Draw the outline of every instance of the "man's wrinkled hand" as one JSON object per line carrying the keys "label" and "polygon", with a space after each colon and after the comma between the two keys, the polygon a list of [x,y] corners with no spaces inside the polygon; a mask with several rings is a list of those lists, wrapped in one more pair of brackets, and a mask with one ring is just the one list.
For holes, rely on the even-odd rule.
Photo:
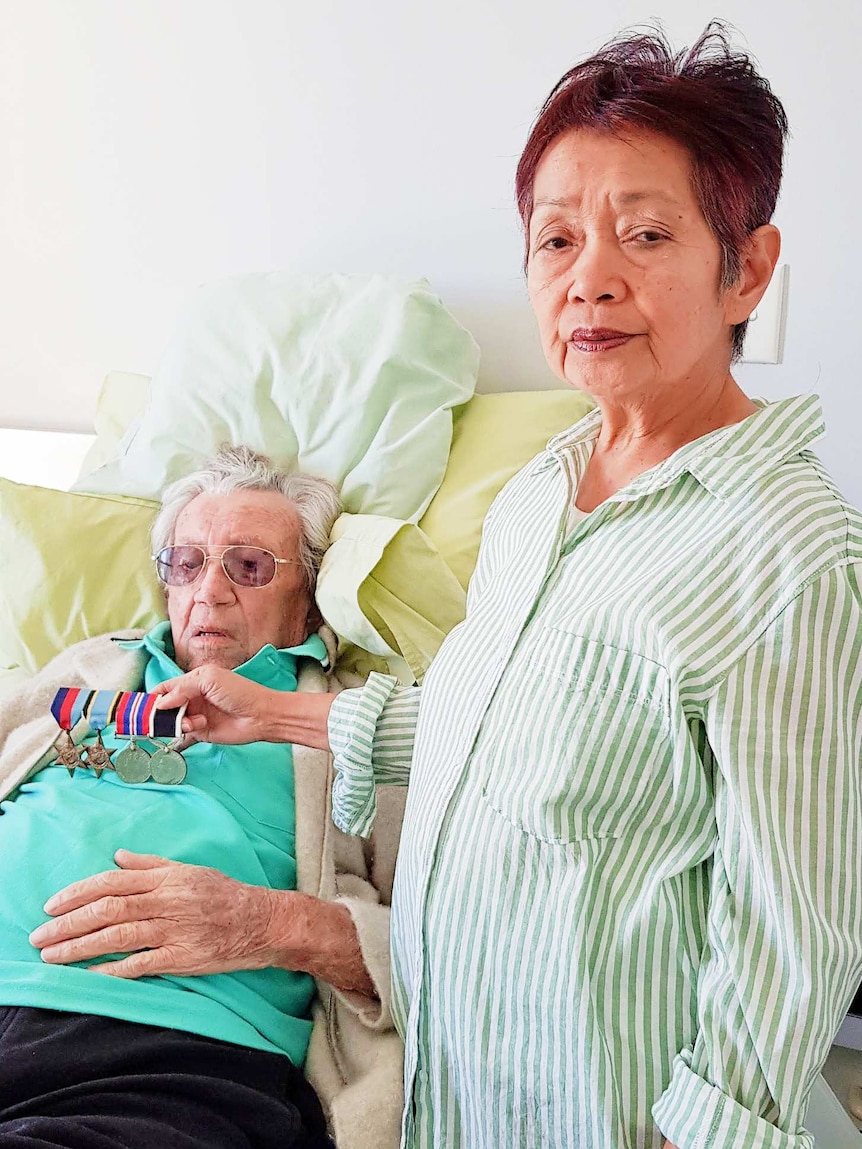
{"label": "man's wrinkled hand", "polygon": [[164,974],[193,975],[262,968],[277,964],[284,954],[275,950],[272,934],[276,898],[290,898],[292,894],[237,882],[215,869],[119,850],[114,857],[120,868],[71,884],[47,901],[45,911],[55,916],[29,935],[46,963],[65,964],[118,953],[129,956],[90,967],[98,972],[126,978]]}

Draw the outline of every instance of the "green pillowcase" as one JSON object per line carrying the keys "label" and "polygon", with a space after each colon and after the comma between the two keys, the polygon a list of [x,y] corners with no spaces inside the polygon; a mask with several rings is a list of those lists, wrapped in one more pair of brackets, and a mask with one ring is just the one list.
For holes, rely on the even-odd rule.
{"label": "green pillowcase", "polygon": [[84,479],[110,460],[118,450],[121,441],[131,425],[145,410],[149,398],[150,377],[140,374],[121,372],[111,372],[104,379],[97,403],[94,419],[95,439],[83,461],[75,485],[75,489],[86,490]]}
{"label": "green pillowcase", "polygon": [[594,403],[585,393],[571,390],[476,395],[456,413],[452,446],[444,479],[419,524],[465,590],[476,562],[484,517],[497,494],[514,475],[544,448],[550,438],[576,423],[593,408]]}
{"label": "green pillowcase", "polygon": [[495,496],[510,478],[544,448],[550,438],[582,419],[594,405],[583,392],[562,391],[522,392],[475,396],[456,413],[452,448],[444,480],[418,527],[381,516],[345,515],[338,520],[318,585],[318,602],[334,629],[356,646],[388,658],[393,670],[405,681],[421,679],[448,631],[464,617],[467,585],[475,565],[484,518]]}
{"label": "green pillowcase", "polygon": [[134,498],[76,494],[0,480],[0,641],[0,687],[5,689],[33,673],[74,642],[112,630],[150,626],[165,615],[164,599],[150,556],[149,532],[157,504]]}
{"label": "green pillowcase", "polygon": [[151,382],[146,406],[104,463],[77,481],[76,490],[157,498],[168,483],[193,470],[222,443],[245,444],[272,457],[280,465],[294,464],[307,473],[327,477],[337,484],[346,510],[418,521],[443,477],[451,442],[452,410],[473,395],[478,367],[478,348],[469,333],[455,321],[425,281],[406,282],[384,275],[297,275],[277,273],[241,275],[199,290],[189,304]]}

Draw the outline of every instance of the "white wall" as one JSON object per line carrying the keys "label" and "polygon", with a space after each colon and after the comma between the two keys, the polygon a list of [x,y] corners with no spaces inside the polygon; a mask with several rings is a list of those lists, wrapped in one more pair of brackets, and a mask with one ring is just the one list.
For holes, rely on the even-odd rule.
{"label": "white wall", "polygon": [[862,6],[854,0],[828,5],[805,0],[729,0],[718,13],[713,0],[577,3],[567,0],[441,0],[423,6],[395,0],[73,0],[0,0],[0,425],[89,429],[100,380],[109,369],[152,371],[179,306],[197,283],[245,269],[380,270],[426,276],[482,344],[484,388],[503,389],[553,385],[537,346],[520,276],[520,244],[511,192],[515,162],[539,103],[561,72],[619,28],[659,14],[676,42],[689,42],[716,13],[736,24],[786,105],[794,131],[779,216],[791,278],[784,364],[741,368],[748,391],[772,397],[817,389],[823,396],[830,432],[821,452],[850,498],[862,505],[862,467],[856,446],[862,424],[858,359],[860,234],[859,60],[862,56]]}

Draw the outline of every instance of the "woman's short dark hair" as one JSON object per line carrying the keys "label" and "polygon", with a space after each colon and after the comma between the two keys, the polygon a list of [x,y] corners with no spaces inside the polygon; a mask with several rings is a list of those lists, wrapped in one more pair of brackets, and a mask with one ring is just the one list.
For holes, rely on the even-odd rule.
{"label": "woman's short dark hair", "polygon": [[[694,189],[704,216],[722,249],[722,287],[732,286],[740,275],[742,250],[747,236],[772,218],[780,187],[784,143],[788,129],[784,107],[746,54],[733,50],[726,25],[714,20],[691,48],[675,53],[661,31],[625,33],[567,72],[550,92],[534,124],[516,171],[517,206],[527,233],[533,206],[533,187],[537,168],[548,147],[563,133],[574,128],[622,135],[632,131],[650,131],[669,137],[685,147],[692,160]],[[734,327],[732,357],[741,355],[747,321]]]}

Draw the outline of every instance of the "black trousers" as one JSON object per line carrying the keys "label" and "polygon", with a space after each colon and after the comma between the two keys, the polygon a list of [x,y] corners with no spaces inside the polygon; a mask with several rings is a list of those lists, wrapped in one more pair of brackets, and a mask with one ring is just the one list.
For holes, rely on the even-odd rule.
{"label": "black trousers", "polygon": [[103,1017],[30,1008],[0,1007],[0,1148],[9,1149],[331,1149],[317,1095],[286,1057],[169,1029],[130,1023]]}

